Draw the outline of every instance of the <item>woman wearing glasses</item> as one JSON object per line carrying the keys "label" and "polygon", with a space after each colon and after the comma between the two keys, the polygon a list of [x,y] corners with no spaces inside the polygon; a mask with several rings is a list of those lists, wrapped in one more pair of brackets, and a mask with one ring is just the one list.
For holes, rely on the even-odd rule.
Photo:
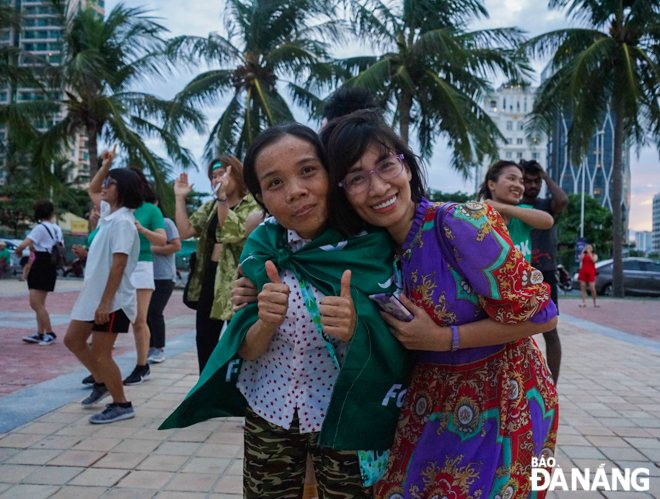
{"label": "woman wearing glasses", "polygon": [[400,299],[414,317],[408,323],[382,313],[393,334],[409,349],[417,351],[416,366],[406,394],[386,475],[375,485],[375,498],[441,497],[528,497],[532,457],[553,456],[557,429],[557,394],[541,354],[530,335],[553,329],[557,312],[539,273],[528,264],[514,248],[501,217],[489,206],[477,203],[455,204],[433,204],[424,198],[423,173],[413,153],[380,117],[368,111],[353,114],[330,124],[321,132],[329,152],[331,222],[344,229],[347,235],[357,234],[369,226],[385,227],[394,241],[397,266],[404,292]]}
{"label": "woman wearing glasses", "polygon": [[236,278],[239,259],[247,238],[246,223],[253,212],[260,222],[259,207],[247,190],[243,181],[243,166],[235,156],[224,155],[211,161],[208,167],[208,174],[214,196],[189,217],[186,208],[186,198],[192,191],[193,185],[188,183],[187,173],[182,173],[176,181],[174,188],[176,203],[176,225],[182,240],[198,237],[196,259],[188,285],[188,301],[196,304],[196,339],[200,374],[217,344],[224,323],[232,318],[234,313],[229,300],[233,282]]}
{"label": "woman wearing glasses", "polygon": [[[135,413],[131,404],[125,397],[120,370],[112,357],[112,349],[118,334],[128,332],[130,323],[135,321],[137,316],[136,291],[131,281],[131,276],[137,265],[140,248],[140,242],[133,212],[143,204],[142,190],[138,176],[128,169],[120,168],[109,171],[101,183],[101,214],[97,233],[88,251],[84,286],[71,312],[71,321],[64,340],[65,346],[72,351],[84,366],[90,370],[95,381],[92,393],[81,403],[86,406],[94,404],[111,394],[113,401],[104,411],[90,417],[90,422],[98,424],[109,423],[134,417]],[[107,151],[101,155],[104,164],[111,164],[115,154]],[[92,344],[88,344],[89,335],[93,335]]]}

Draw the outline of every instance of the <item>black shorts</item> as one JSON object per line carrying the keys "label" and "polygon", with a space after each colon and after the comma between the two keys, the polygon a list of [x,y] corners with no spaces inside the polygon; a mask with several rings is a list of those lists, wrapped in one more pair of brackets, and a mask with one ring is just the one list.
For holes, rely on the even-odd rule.
{"label": "black shorts", "polygon": [[121,333],[127,333],[129,329],[130,321],[129,319],[122,309],[116,311],[109,314],[110,322],[103,324],[95,324],[94,321],[86,321],[93,324],[92,331],[100,332]]}
{"label": "black shorts", "polygon": [[57,271],[56,266],[51,264],[51,254],[47,252],[35,252],[35,259],[32,265],[29,273],[27,277],[28,288],[50,292],[54,291],[57,275]]}
{"label": "black shorts", "polygon": [[557,307],[558,310],[558,289],[555,271],[551,270],[549,271],[542,271],[544,282],[550,285],[551,294],[551,298]]}

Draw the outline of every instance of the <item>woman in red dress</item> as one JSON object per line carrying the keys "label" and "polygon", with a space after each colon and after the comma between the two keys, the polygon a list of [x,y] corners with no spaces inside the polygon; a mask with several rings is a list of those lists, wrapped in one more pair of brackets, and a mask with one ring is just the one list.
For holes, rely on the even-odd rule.
{"label": "woman in red dress", "polygon": [[595,281],[596,271],[595,264],[598,260],[598,255],[594,254],[592,245],[587,245],[582,251],[580,257],[581,266],[578,278],[581,284],[582,305],[579,306],[583,308],[586,307],[586,288],[588,283],[590,290],[594,305],[594,307],[599,308],[597,304],[597,295],[595,285]]}

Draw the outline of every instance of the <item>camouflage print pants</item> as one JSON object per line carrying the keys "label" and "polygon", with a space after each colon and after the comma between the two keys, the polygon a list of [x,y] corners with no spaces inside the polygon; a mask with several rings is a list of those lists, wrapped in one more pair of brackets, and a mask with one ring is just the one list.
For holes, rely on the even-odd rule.
{"label": "camouflage print pants", "polygon": [[372,488],[362,485],[358,460],[356,451],[338,451],[316,445],[318,433],[300,434],[298,418],[295,414],[291,426],[288,430],[269,423],[248,407],[245,422],[244,473],[244,499],[301,499],[303,492],[307,458],[308,452],[312,457],[318,485],[319,499],[372,499]]}

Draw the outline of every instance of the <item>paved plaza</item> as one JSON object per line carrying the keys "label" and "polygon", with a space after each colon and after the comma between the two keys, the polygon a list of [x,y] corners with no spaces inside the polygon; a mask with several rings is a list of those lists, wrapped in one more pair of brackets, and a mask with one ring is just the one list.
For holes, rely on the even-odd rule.
{"label": "paved plaza", "polygon": [[[152,366],[152,380],[126,390],[136,409],[136,418],[107,425],[90,425],[86,419],[103,407],[83,408],[79,402],[89,392],[79,383],[86,373],[60,343],[47,347],[23,344],[19,337],[32,331],[26,295],[18,289],[8,288],[0,280],[0,373],[3,392],[0,396],[0,498],[205,498],[240,498],[242,487],[242,430],[240,418],[214,419],[183,430],[156,431],[159,425],[195,384],[197,377],[193,312],[180,304],[181,294],[176,291],[167,310],[168,333],[167,362]],[[596,470],[603,463],[605,470],[648,468],[651,476],[649,492],[560,491],[547,495],[551,498],[660,498],[660,302],[652,300],[603,300],[601,309],[579,309],[575,298],[560,301],[563,314],[559,325],[564,354],[560,383],[560,423],[556,459],[568,477],[571,468]],[[65,330],[76,284],[72,281],[48,298],[56,317],[58,339]],[[115,355],[125,375],[131,371],[135,361],[131,334],[118,344]],[[542,337],[537,340],[543,349]]]}

